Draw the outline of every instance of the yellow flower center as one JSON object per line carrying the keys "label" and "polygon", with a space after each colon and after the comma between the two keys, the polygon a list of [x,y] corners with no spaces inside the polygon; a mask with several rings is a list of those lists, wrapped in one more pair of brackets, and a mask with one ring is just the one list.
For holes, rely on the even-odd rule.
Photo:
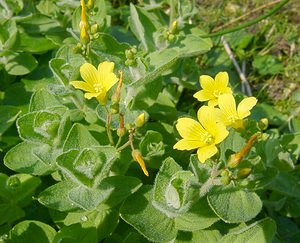
{"label": "yellow flower center", "polygon": [[227,118],[230,123],[232,124],[236,122],[239,118],[235,115],[230,115],[232,116],[228,116],[228,118]]}
{"label": "yellow flower center", "polygon": [[99,83],[97,83],[93,85],[94,91],[95,89],[96,93],[100,93],[105,92],[104,87]]}
{"label": "yellow flower center", "polygon": [[208,145],[213,143],[214,139],[214,138],[210,133],[206,132],[202,134],[201,133],[200,140],[200,141],[206,143],[204,144],[208,144]]}
{"label": "yellow flower center", "polygon": [[214,90],[213,93],[213,94],[217,99],[221,94],[222,96],[223,92],[219,90]]}

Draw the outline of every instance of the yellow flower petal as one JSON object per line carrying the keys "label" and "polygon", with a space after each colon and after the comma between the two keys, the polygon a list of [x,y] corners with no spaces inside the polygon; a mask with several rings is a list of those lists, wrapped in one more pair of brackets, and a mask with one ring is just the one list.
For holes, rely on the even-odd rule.
{"label": "yellow flower petal", "polygon": [[210,158],[218,152],[218,150],[215,145],[212,145],[204,147],[198,149],[197,152],[198,158],[201,163],[203,163],[209,158]]}
{"label": "yellow flower petal", "polygon": [[113,73],[114,68],[114,64],[115,63],[106,61],[99,64],[98,67],[99,78],[103,86],[105,87],[106,91],[109,91],[112,86],[116,83],[118,82],[118,80],[117,76]]}
{"label": "yellow flower petal", "polygon": [[94,96],[95,98],[99,96],[99,93],[85,93],[84,96],[86,99],[92,99]]}
{"label": "yellow flower petal", "polygon": [[203,88],[201,89],[213,91],[215,88],[215,82],[213,78],[207,75],[201,75],[199,79],[201,87]]}
{"label": "yellow flower petal", "polygon": [[227,87],[229,81],[229,77],[227,72],[220,72],[215,76],[215,80],[217,87],[214,88],[221,90],[225,88],[226,87]]}
{"label": "yellow flower petal", "polygon": [[212,93],[213,92],[209,92],[206,90],[201,90],[197,92],[192,96],[194,97],[200,101],[206,101],[212,99],[214,99],[215,98]]}
{"label": "yellow flower petal", "polygon": [[213,135],[215,139],[214,143],[217,144],[218,144],[224,140],[229,134],[228,130],[226,129],[225,125],[219,123],[215,125],[217,126],[216,127],[214,133],[213,131]]}
{"label": "yellow flower petal", "polygon": [[91,92],[91,93],[94,92],[93,87],[91,87],[91,85],[85,82],[81,81],[71,81],[70,84],[75,87],[75,88],[80,89],[84,91]]}
{"label": "yellow flower petal", "polygon": [[237,108],[237,112],[240,119],[242,119],[250,115],[250,110],[256,105],[257,101],[258,100],[254,97],[249,97],[244,99],[239,103],[239,104]]}
{"label": "yellow flower petal", "polygon": [[218,99],[218,104],[220,109],[222,113],[222,116],[220,117],[222,121],[225,125],[229,125],[232,123],[232,119],[237,118],[236,103],[234,98],[232,94],[222,94],[224,95],[220,95]]}
{"label": "yellow flower petal", "polygon": [[183,139],[179,141],[173,146],[174,149],[183,150],[190,150],[198,148],[202,146],[204,146],[204,142],[203,144],[199,139],[198,141],[194,140],[189,140]]}
{"label": "yellow flower petal", "polygon": [[84,63],[80,68],[80,72],[81,76],[84,80],[85,81],[93,87],[93,85],[99,83],[98,76],[98,72],[96,68],[93,65],[89,63]]}
{"label": "yellow flower petal", "polygon": [[197,113],[198,119],[205,130],[206,130],[211,134],[213,134],[216,128],[216,124],[217,116],[216,118],[215,108],[214,108],[211,106],[202,106],[198,111]]}
{"label": "yellow flower petal", "polygon": [[196,121],[190,118],[179,118],[176,127],[181,137],[188,140],[195,140],[197,141],[201,135],[201,134],[205,133],[205,131],[201,125]]}
{"label": "yellow flower petal", "polygon": [[219,99],[215,98],[208,101],[208,106],[212,106],[213,107],[218,105],[218,100]]}

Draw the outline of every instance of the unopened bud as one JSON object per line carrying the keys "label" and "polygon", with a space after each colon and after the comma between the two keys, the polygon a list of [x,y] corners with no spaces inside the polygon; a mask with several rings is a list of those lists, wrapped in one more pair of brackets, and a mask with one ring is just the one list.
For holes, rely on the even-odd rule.
{"label": "unopened bud", "polygon": [[246,178],[251,174],[252,170],[251,168],[242,168],[238,171],[237,176],[237,178],[240,179],[244,179]]}
{"label": "unopened bud", "polygon": [[145,113],[143,113],[139,115],[135,120],[135,126],[139,128],[140,127],[142,127],[145,123]]}
{"label": "unopened bud", "polygon": [[73,49],[73,51],[75,54],[83,52],[82,51],[82,44],[81,43],[77,43],[77,44]]}
{"label": "unopened bud", "polygon": [[268,119],[266,118],[262,118],[259,122],[258,124],[259,128],[263,131],[267,129],[268,127]]}
{"label": "unopened bud", "polygon": [[169,42],[171,42],[175,40],[175,35],[171,33],[170,33],[167,38]]}
{"label": "unopened bud", "polygon": [[230,177],[225,175],[226,176],[222,176],[220,180],[223,185],[228,185],[230,183],[231,179]]}
{"label": "unopened bud", "polygon": [[133,66],[135,63],[136,62],[132,59],[128,59],[125,61],[125,65],[128,66]]}
{"label": "unopened bud", "polygon": [[112,114],[116,114],[119,113],[119,103],[114,103],[110,106],[110,110]]}
{"label": "unopened bud", "polygon": [[118,128],[117,130],[117,134],[119,137],[123,137],[126,133],[126,129],[124,127],[122,128]]}
{"label": "unopened bud", "polygon": [[82,29],[81,27],[80,34],[80,39],[82,43],[86,45],[87,44],[88,44],[90,40],[89,35],[86,28],[84,26]]}
{"label": "unopened bud", "polygon": [[91,34],[96,34],[98,32],[99,26],[98,24],[93,24],[91,27]]}
{"label": "unopened bud", "polygon": [[149,174],[146,168],[146,166],[144,160],[143,160],[141,152],[138,150],[133,150],[132,152],[132,156],[135,161],[139,164],[143,172],[146,176],[149,176]]}
{"label": "unopened bud", "polygon": [[177,31],[178,25],[178,21],[174,21],[172,24],[171,33],[173,33],[173,34]]}
{"label": "unopened bud", "polygon": [[92,9],[94,5],[94,4],[93,0],[89,0],[87,4],[88,9]]}
{"label": "unopened bud", "polygon": [[132,129],[133,128],[132,124],[128,123],[125,125],[125,127],[128,131]]}
{"label": "unopened bud", "polygon": [[231,155],[230,156],[228,160],[227,165],[229,168],[234,168],[238,166],[240,162],[241,158],[239,155],[239,153],[236,153]]}
{"label": "unopened bud", "polygon": [[134,59],[134,52],[133,54],[132,49],[128,49],[125,51],[125,55],[127,59]]}

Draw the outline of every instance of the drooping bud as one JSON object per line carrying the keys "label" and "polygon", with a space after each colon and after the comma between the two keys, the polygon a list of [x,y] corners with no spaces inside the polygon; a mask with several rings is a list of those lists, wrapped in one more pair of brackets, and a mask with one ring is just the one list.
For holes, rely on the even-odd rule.
{"label": "drooping bud", "polygon": [[266,118],[262,118],[259,122],[258,124],[259,128],[263,131],[267,129],[268,127],[268,119]]}
{"label": "drooping bud", "polygon": [[135,120],[135,125],[137,128],[142,127],[145,123],[145,113],[143,113],[139,115]]}
{"label": "drooping bud", "polygon": [[227,185],[231,182],[231,178],[227,175],[223,175],[225,176],[222,176],[220,180],[223,185]]}
{"label": "drooping bud", "polygon": [[246,178],[251,174],[252,170],[251,168],[242,168],[238,171],[237,176],[237,178],[240,179],[244,179]]}
{"label": "drooping bud", "polygon": [[146,176],[149,176],[149,174],[146,168],[146,166],[144,160],[143,160],[141,152],[138,150],[133,150],[132,152],[132,156],[135,161],[139,164],[143,172]]}

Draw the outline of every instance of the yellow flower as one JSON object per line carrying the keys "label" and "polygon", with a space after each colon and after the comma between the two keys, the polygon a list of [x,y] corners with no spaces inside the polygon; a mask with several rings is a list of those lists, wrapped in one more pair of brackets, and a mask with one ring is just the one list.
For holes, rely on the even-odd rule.
{"label": "yellow flower", "polygon": [[115,83],[119,80],[113,72],[114,66],[113,62],[104,61],[98,65],[98,70],[92,64],[88,63],[83,64],[80,68],[80,74],[84,81],[72,81],[69,83],[75,87],[75,88],[80,89],[86,92],[84,96],[86,99],[90,99],[94,97],[98,100],[100,104],[105,104],[107,97],[107,93]]}
{"label": "yellow flower", "polygon": [[215,108],[210,106],[202,106],[199,110],[197,116],[200,123],[190,118],[179,118],[176,127],[179,133],[183,139],[182,139],[175,144],[173,148],[180,150],[190,150],[198,148],[197,152],[198,158],[201,163],[204,163],[206,159],[210,158],[218,152],[216,145],[223,141],[227,137],[229,133],[226,129],[225,125],[216,122],[217,118]]}
{"label": "yellow flower", "polygon": [[226,72],[219,72],[215,77],[215,79],[207,75],[201,75],[199,80],[201,86],[203,90],[201,90],[194,94],[194,97],[198,99],[198,100],[202,102],[204,101],[208,101],[208,105],[211,106],[216,106],[218,103],[218,99],[219,95],[226,93],[232,93],[232,91],[230,87],[228,87],[229,80],[228,73]]}
{"label": "yellow flower", "polygon": [[224,94],[219,96],[218,100],[218,104],[220,109],[220,112],[218,112],[218,115],[222,123],[223,123],[227,126],[231,126],[235,128],[239,128],[243,126],[243,119],[250,115],[250,110],[256,105],[257,101],[258,100],[254,97],[248,97],[242,100],[236,108],[236,103],[234,98],[232,94]]}

